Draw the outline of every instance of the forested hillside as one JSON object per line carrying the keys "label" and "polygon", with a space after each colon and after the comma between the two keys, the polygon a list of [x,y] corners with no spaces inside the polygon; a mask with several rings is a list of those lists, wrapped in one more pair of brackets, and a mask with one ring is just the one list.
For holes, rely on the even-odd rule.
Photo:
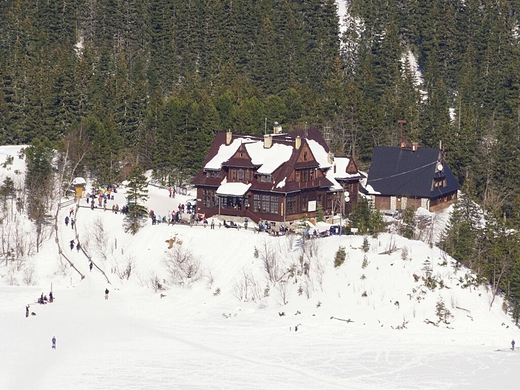
{"label": "forested hillside", "polygon": [[[237,0],[233,1],[165,0],[8,0],[0,2],[0,142],[6,144],[29,143],[36,137],[58,143],[66,136],[78,139],[87,153],[78,168],[79,172],[88,169],[103,182],[114,180],[122,161],[154,169],[158,177],[191,173],[197,169],[216,131],[230,129],[235,132],[260,134],[276,120],[286,129],[308,126],[331,127],[332,147],[336,155],[353,155],[362,167],[368,167],[373,145],[395,145],[401,140],[399,121],[405,119],[404,138],[435,148],[442,142],[448,162],[462,184],[469,178],[479,200],[499,213],[516,219],[520,213],[515,207],[519,184],[520,65],[517,11],[520,1],[452,0],[441,1],[347,0],[347,24],[342,26],[334,0]],[[418,70],[410,60],[417,60]]]}
{"label": "forested hillside", "polygon": [[[444,147],[447,161],[464,188],[465,197],[458,203],[442,244],[448,252],[491,282],[495,292],[505,291],[517,319],[520,315],[520,255],[517,244],[520,225],[520,42],[518,12],[520,0],[441,0],[437,1],[345,0],[348,14],[339,16],[335,0],[43,0],[5,0],[0,2],[0,144],[32,144],[28,152],[30,193],[43,195],[41,183],[51,183],[53,150],[60,150],[61,184],[67,176],[88,175],[102,185],[116,182],[134,165],[153,170],[156,177],[170,183],[185,180],[199,168],[216,131],[261,134],[277,120],[287,129],[316,126],[330,129],[331,146],[335,154],[353,156],[363,170],[369,166],[373,145],[397,145],[402,139],[419,142],[424,147]],[[47,212],[45,202],[28,202],[29,215],[41,227]],[[11,182],[2,184],[0,190],[5,199],[16,194]]]}

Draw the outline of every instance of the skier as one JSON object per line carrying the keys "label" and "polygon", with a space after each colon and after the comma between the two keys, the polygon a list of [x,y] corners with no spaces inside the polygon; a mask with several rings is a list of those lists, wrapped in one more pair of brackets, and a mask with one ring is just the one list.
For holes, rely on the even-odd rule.
{"label": "skier", "polygon": [[52,349],[56,349],[56,338],[54,335],[51,341],[52,341]]}
{"label": "skier", "polygon": [[515,343],[514,338],[511,342],[511,348],[514,352],[515,347]]}
{"label": "skier", "polygon": [[106,288],[105,291],[105,300],[108,300],[109,292],[108,288]]}

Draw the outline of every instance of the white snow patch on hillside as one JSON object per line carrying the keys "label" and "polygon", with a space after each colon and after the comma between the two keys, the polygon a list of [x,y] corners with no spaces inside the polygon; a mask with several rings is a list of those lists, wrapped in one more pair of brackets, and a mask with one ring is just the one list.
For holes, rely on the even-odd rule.
{"label": "white snow patch on hillside", "polygon": [[[151,389],[462,389],[517,389],[517,380],[514,373],[520,362],[520,354],[509,349],[509,342],[519,334],[510,317],[502,311],[500,297],[490,308],[491,292],[484,286],[472,285],[473,275],[466,269],[456,269],[452,260],[435,247],[390,234],[368,237],[369,249],[363,252],[363,236],[335,236],[308,240],[296,235],[276,237],[250,230],[182,225],[152,225],[149,220],[134,237],[123,232],[123,215],[110,212],[113,203],[125,204],[125,186],[121,186],[106,209],[90,209],[84,198],[78,206],[75,231],[63,222],[69,207],[58,212],[56,242],[54,233],[27,265],[34,268],[34,284],[25,285],[23,269],[13,274],[14,286],[8,283],[6,263],[0,263],[0,316],[4,338],[0,346],[0,389],[16,390]],[[177,248],[185,248],[200,265],[201,279],[173,286],[164,262]],[[150,186],[148,207],[163,216],[194,194],[169,198],[168,190]],[[266,254],[277,260],[279,274],[287,283],[270,284],[264,267]],[[89,270],[89,261],[83,252],[68,248],[69,240],[78,239],[99,268],[107,274],[110,284],[98,269]],[[48,294],[52,288],[57,301],[44,305],[34,303],[41,293]],[[86,278],[82,278],[59,257],[57,244]],[[345,248],[346,258],[342,265],[334,268],[334,259],[339,247]],[[309,276],[293,271],[306,262]],[[446,322],[440,320],[438,307],[442,302]],[[57,337],[57,350],[51,350],[51,337]],[[151,287],[158,282],[166,288],[156,292]],[[35,316],[24,317],[27,303]],[[131,273],[128,279],[122,273],[131,264]],[[106,286],[110,291],[108,300],[103,299]]]}

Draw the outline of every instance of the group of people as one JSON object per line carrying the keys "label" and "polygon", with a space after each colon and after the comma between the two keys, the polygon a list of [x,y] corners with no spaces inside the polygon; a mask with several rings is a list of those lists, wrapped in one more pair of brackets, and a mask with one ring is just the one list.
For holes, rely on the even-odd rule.
{"label": "group of people", "polygon": [[43,291],[41,295],[38,299],[38,303],[40,304],[44,304],[51,303],[54,301],[54,297],[52,291],[49,293],[49,297],[47,299],[47,295],[44,295]]}
{"label": "group of people", "polygon": [[[91,193],[87,194],[86,201],[88,205],[90,202],[90,207],[92,210],[97,207],[103,207],[106,212],[107,200],[114,200],[114,195],[117,191],[115,187],[108,186],[99,190],[92,188]],[[97,199],[97,205],[95,204]],[[114,207],[112,210],[114,211]]]}
{"label": "group of people", "polygon": [[[37,299],[37,303],[41,305],[54,302],[54,296],[51,290],[48,297],[42,292],[41,296]],[[30,306],[28,303],[25,307],[25,317],[29,317],[30,314],[35,315],[35,313],[30,311]]]}
{"label": "group of people", "polygon": [[74,229],[74,227],[75,221],[72,215],[69,216],[71,217],[67,216],[65,218],[65,225],[68,227],[70,221],[71,228]]}

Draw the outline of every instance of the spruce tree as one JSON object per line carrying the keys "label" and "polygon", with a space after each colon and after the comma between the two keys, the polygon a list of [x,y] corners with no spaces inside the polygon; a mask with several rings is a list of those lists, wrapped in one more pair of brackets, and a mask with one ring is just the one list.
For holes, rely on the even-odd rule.
{"label": "spruce tree", "polygon": [[127,188],[127,201],[128,211],[125,216],[124,223],[125,232],[129,232],[133,235],[135,235],[147,220],[148,212],[145,203],[148,198],[148,190],[147,188],[148,182],[141,167],[136,165],[129,174]]}

